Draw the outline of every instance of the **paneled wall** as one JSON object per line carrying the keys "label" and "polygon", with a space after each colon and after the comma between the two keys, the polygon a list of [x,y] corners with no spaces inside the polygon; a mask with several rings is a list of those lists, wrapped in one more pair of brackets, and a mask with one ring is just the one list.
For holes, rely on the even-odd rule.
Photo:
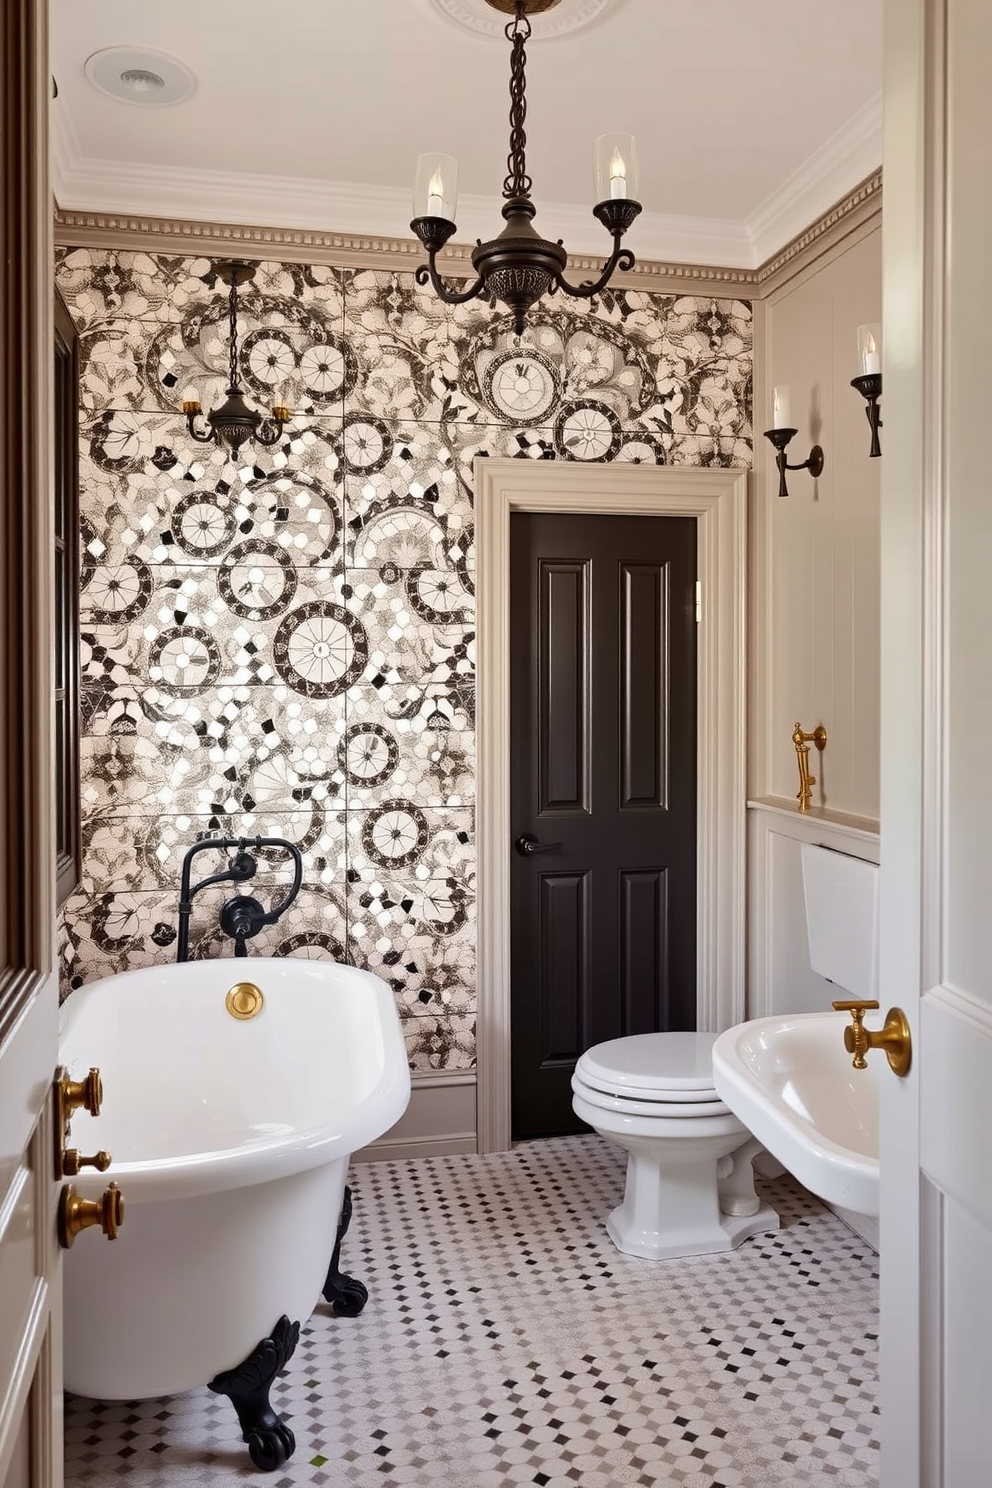
{"label": "paneled wall", "polygon": [[[518,344],[503,317],[477,304],[447,310],[410,275],[264,262],[243,297],[243,379],[255,404],[288,403],[297,413],[283,441],[234,465],[187,435],[178,405],[190,383],[208,408],[222,397],[227,303],[207,260],[76,248],[62,252],[57,278],[83,336],[83,744],[84,876],[60,923],[64,987],[173,955],[180,867],[184,850],[201,835],[286,835],[302,847],[306,889],[282,923],[253,943],[263,953],[342,957],[387,977],[397,997],[415,1070],[469,1069],[475,1058],[475,852],[473,462],[477,456],[732,465],[750,464],[751,306],[742,302],[619,291],[590,306],[546,304]],[[197,898],[193,920],[194,955],[217,955],[220,887]],[[266,903],[270,879],[252,884]]]}
{"label": "paneled wall", "polygon": [[[756,517],[752,572],[755,602],[752,653],[756,734],[750,777],[751,796],[794,798],[799,783],[791,735],[796,719],[808,730],[823,722],[830,736],[827,751],[817,761],[814,805],[877,820],[879,765],[879,459],[869,459],[869,434],[863,398],[849,384],[857,372],[856,331],[858,324],[881,320],[881,209],[873,221],[769,295],[761,307],[761,376],[756,388]],[[804,461],[813,442],[823,446],[826,465],[816,482],[804,471],[788,474],[789,498],[779,500],[773,450],[759,432],[771,426],[771,388],[784,383],[790,387],[792,421],[799,430],[788,451],[790,461]]]}
{"label": "paneled wall", "polygon": [[[872,217],[772,291],[760,306],[757,340],[755,491],[751,539],[751,709],[749,752],[749,1012],[752,1016],[825,1007],[832,996],[843,996],[809,970],[799,845],[805,839],[877,861],[880,752],[879,717],[879,460],[868,458],[870,438],[863,399],[849,384],[857,372],[856,327],[881,319],[881,204]],[[804,461],[814,441],[823,447],[826,466],[816,482],[804,471],[788,473],[789,498],[779,499],[773,450],[759,432],[771,425],[771,388],[784,383],[790,388],[792,421],[800,429],[789,450],[790,460]],[[811,749],[810,769],[817,778],[810,814],[797,812],[798,767],[791,735],[797,719],[807,732],[822,722],[829,735],[825,753]]]}

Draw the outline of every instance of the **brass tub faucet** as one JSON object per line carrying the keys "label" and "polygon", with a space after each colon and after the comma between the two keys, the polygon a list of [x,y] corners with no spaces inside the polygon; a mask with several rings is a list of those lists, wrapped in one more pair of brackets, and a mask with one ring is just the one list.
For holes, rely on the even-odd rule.
{"label": "brass tub faucet", "polygon": [[824,752],[827,742],[827,731],[823,725],[818,725],[812,732],[803,732],[801,723],[797,721],[792,736],[792,740],[796,749],[800,781],[800,787],[797,797],[799,804],[799,811],[804,813],[809,810],[813,786],[817,779],[809,773],[809,746],[812,742],[820,753]]}

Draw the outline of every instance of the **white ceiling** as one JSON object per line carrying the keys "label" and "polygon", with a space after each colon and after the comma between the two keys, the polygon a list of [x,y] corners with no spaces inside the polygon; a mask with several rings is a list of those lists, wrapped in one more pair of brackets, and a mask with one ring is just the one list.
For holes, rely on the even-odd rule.
{"label": "white ceiling", "polygon": [[[53,172],[61,207],[409,237],[410,193],[418,153],[440,149],[460,158],[459,241],[498,232],[507,134],[509,44],[459,27],[431,0],[52,0],[52,67],[60,92],[53,106]],[[638,257],[754,268],[881,164],[881,0],[608,0],[594,24],[565,36],[532,41],[528,53],[528,156],[540,231],[576,252],[601,252],[605,233],[592,217],[592,141],[599,133],[622,129],[637,134],[644,211],[626,239]],[[86,58],[103,47],[148,46],[181,58],[197,76],[195,95],[173,108],[139,108],[104,97],[83,76]],[[458,1],[491,17],[483,0]]]}

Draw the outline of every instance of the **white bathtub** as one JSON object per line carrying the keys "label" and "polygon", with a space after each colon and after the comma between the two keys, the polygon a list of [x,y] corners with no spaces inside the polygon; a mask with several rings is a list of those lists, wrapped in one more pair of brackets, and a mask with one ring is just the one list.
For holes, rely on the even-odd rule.
{"label": "white bathtub", "polygon": [[[100,1117],[73,1116],[72,1143],[87,1153],[105,1147],[113,1158],[106,1175],[87,1170],[71,1181],[85,1198],[97,1198],[112,1178],[120,1184],[126,1210],[119,1238],[109,1243],[98,1230],[80,1235],[65,1257],[65,1387],[101,1400],[155,1397],[200,1386],[244,1361],[282,1315],[305,1323],[319,1298],[332,1253],[350,1155],[391,1127],[409,1103],[409,1067],[393,996],[383,980],[332,962],[255,957],[188,962],[128,972],[81,988],[65,1004],[60,1058],[75,1078],[97,1065],[103,1075],[104,1101]],[[241,980],[256,983],[265,998],[261,1011],[249,1021],[237,1021],[224,1007],[228,990]]]}

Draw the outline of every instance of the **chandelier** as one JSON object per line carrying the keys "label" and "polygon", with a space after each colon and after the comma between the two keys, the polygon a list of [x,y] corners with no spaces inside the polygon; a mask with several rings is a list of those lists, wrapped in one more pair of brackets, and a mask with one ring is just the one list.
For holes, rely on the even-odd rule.
{"label": "chandelier", "polygon": [[621,239],[642,209],[634,195],[636,189],[634,139],[629,135],[603,135],[596,141],[595,162],[597,202],[592,211],[613,237],[613,249],[597,281],[571,286],[564,277],[568,254],[560,241],[544,240],[531,225],[536,210],[531,199],[532,182],[526,171],[525,45],[532,32],[528,16],[553,8],[560,0],[485,0],[492,7],[514,17],[504,29],[511,46],[508,173],[503,186],[505,228],[495,239],[477,244],[470,257],[478,278],[467,290],[450,289],[437,272],[436,256],[456,230],[454,217],[458,163],[450,156],[437,154],[422,155],[418,163],[411,228],[428,252],[428,263],[417,268],[416,281],[422,285],[430,282],[442,302],[453,305],[478,297],[505,304],[512,313],[515,333],[523,333],[526,312],[545,294],[560,290],[570,297],[588,299],[602,291],[617,268],[626,271],[634,266],[634,254],[621,247]]}
{"label": "chandelier", "polygon": [[274,445],[281,436],[284,426],[292,417],[289,408],[281,404],[272,405],[270,418],[265,418],[249,407],[243,395],[238,374],[238,287],[254,278],[256,264],[242,260],[224,260],[216,263],[215,268],[218,278],[229,285],[229,331],[230,335],[229,378],[226,401],[206,415],[206,427],[198,426],[197,420],[203,412],[195,389],[187,389],[182,406],[189,433],[194,440],[205,443],[213,441],[222,447],[226,445],[236,457],[244,441],[252,439],[267,447]]}

